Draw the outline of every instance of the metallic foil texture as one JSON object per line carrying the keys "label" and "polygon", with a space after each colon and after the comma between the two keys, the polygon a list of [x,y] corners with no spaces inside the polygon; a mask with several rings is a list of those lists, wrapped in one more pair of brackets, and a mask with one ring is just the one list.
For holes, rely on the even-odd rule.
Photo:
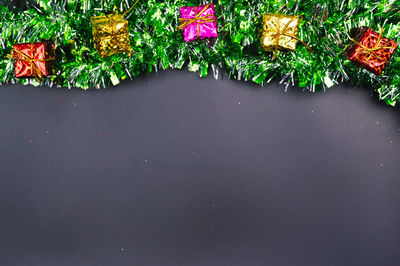
{"label": "metallic foil texture", "polygon": [[188,42],[198,39],[216,38],[218,37],[216,17],[215,14],[215,8],[213,4],[207,4],[209,5],[204,5],[192,7],[190,6],[184,7],[180,7],[180,20],[182,24],[177,29],[182,29],[182,33],[185,41]]}
{"label": "metallic foil texture", "polygon": [[295,51],[296,49],[297,38],[298,34],[299,16],[295,16],[276,14],[264,14],[263,19],[263,25],[261,35],[261,42],[263,49],[267,51],[286,50]]}
{"label": "metallic foil texture", "polygon": [[351,39],[351,42],[346,49],[344,53],[348,59],[378,76],[381,75],[384,69],[387,65],[391,57],[399,45],[394,41],[383,36],[382,35],[383,32],[379,33],[374,32],[371,28],[363,27],[358,29],[357,28],[354,38]]}
{"label": "metallic foil texture", "polygon": [[49,76],[54,74],[54,58],[55,52],[54,45],[49,43],[43,42],[45,43],[27,43],[17,44],[13,45],[13,50],[11,56],[15,61],[15,76],[18,78],[23,78],[34,77],[40,79],[45,76]]}
{"label": "metallic foil texture", "polygon": [[94,46],[98,53],[102,58],[113,55],[119,53],[126,53],[132,56],[132,52],[130,44],[129,35],[129,31],[128,22],[123,15],[116,13],[111,14],[94,17],[91,17],[92,27],[92,32],[94,40]]}

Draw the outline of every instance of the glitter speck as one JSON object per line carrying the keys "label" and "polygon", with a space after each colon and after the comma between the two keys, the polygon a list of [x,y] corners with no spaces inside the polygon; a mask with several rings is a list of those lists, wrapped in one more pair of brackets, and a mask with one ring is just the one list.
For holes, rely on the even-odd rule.
{"label": "glitter speck", "polygon": [[383,167],[383,163],[381,163],[380,166]]}
{"label": "glitter speck", "polygon": [[48,134],[49,132],[49,130],[45,130],[45,133]]}
{"label": "glitter speck", "polygon": [[310,112],[315,113],[315,111],[313,110]]}
{"label": "glitter speck", "polygon": [[238,104],[239,105],[242,103],[239,101]]}
{"label": "glitter speck", "polygon": [[121,252],[125,251],[124,250],[124,248],[121,248]]}
{"label": "glitter speck", "polygon": [[146,163],[149,161],[146,159],[143,161]]}
{"label": "glitter speck", "polygon": [[33,141],[34,140],[30,139],[27,141],[31,144]]}
{"label": "glitter speck", "polygon": [[375,123],[378,125],[381,123],[378,121]]}
{"label": "glitter speck", "polygon": [[394,142],[391,140],[388,142],[391,144]]}

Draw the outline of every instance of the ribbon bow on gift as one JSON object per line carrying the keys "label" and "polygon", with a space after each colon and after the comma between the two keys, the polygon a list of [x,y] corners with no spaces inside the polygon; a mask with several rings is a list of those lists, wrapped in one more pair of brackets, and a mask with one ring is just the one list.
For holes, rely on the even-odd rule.
{"label": "ribbon bow on gift", "polygon": [[[280,36],[286,36],[294,39],[301,42],[301,43],[305,45],[307,49],[311,52],[313,52],[313,50],[302,40],[293,34],[287,32],[292,29],[288,26],[297,18],[300,17],[298,24],[300,24],[302,20],[302,16],[294,16],[286,23],[282,30],[281,29],[278,24],[274,21],[272,21],[272,25],[273,25],[275,29],[274,32],[276,33],[271,34],[275,39],[275,44],[273,61],[274,60],[276,59],[277,51],[279,46]],[[281,14],[276,15],[280,18]]]}
{"label": "ribbon bow on gift", "polygon": [[208,4],[204,6],[204,7],[198,14],[197,11],[197,5],[195,8],[195,14],[196,14],[194,18],[179,18],[179,22],[182,23],[177,27],[179,31],[180,30],[183,29],[189,25],[193,23],[197,23],[197,28],[198,38],[200,35],[200,24],[208,23],[212,22],[216,22],[215,16],[213,14],[209,14],[204,16],[200,16],[210,7],[211,4]]}
{"label": "ribbon bow on gift", "polygon": [[386,63],[390,60],[386,57],[381,57],[379,53],[382,50],[395,48],[397,47],[396,43],[391,46],[380,46],[382,41],[383,41],[383,35],[384,29],[382,29],[374,46],[370,48],[371,47],[366,46],[352,38],[349,39],[352,41],[362,48],[363,50],[358,53],[362,54],[366,54],[367,55],[364,62],[365,64],[369,62],[369,61],[373,56],[379,60],[380,60]]}
{"label": "ribbon bow on gift", "polygon": [[[34,43],[31,43],[31,55],[28,55],[24,53],[13,48],[12,50],[12,54],[7,55],[8,58],[16,60],[21,60],[30,63],[30,65],[31,75],[35,77],[36,80],[40,82],[42,80],[43,76],[40,70],[36,64],[36,62],[43,62],[54,61],[55,59],[54,57],[45,59],[38,59],[34,58]],[[20,55],[18,56],[14,55],[16,54]]]}

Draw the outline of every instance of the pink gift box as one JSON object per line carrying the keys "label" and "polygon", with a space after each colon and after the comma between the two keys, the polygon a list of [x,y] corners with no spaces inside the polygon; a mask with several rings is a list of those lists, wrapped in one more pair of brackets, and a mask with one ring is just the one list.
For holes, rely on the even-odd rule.
{"label": "pink gift box", "polygon": [[196,19],[181,30],[185,41],[188,42],[192,41],[196,39],[217,38],[218,37],[216,17],[215,14],[215,8],[213,4],[204,5],[193,7],[189,6],[185,7],[180,7],[181,24],[183,22],[190,21],[187,19]]}

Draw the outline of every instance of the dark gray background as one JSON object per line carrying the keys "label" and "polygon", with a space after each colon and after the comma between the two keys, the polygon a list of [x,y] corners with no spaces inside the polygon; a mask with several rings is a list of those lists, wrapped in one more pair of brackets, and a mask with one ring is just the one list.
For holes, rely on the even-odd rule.
{"label": "dark gray background", "polygon": [[378,102],[368,89],[337,86],[326,93],[310,94],[294,89],[286,93],[276,83],[267,88],[240,81],[203,79],[184,71],[166,71],[156,75],[144,76],[111,89],[96,91],[3,85],[0,89],[0,176],[0,265],[255,265],[315,266],[328,265],[400,265],[400,177],[398,172],[400,159],[400,110]]}

